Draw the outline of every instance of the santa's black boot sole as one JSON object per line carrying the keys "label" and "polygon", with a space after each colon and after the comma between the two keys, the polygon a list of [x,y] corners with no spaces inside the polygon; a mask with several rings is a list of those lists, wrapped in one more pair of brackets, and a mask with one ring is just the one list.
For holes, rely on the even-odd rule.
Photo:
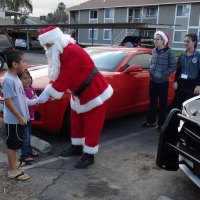
{"label": "santa's black boot sole", "polygon": [[95,155],[91,154],[84,153],[80,159],[80,160],[77,162],[78,163],[73,166],[77,169],[85,169],[89,166],[94,164],[95,163],[94,156]]}

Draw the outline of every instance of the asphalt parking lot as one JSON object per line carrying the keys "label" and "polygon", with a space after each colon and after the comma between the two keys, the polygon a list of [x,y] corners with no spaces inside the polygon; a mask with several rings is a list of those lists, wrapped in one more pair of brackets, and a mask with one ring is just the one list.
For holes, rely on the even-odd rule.
{"label": "asphalt parking lot", "polygon": [[[5,138],[3,131],[3,123],[0,121],[0,175],[1,179],[0,186],[0,200],[114,200],[196,200],[200,199],[200,189],[187,178],[182,171],[172,172],[161,170],[156,166],[155,161],[159,134],[153,128],[145,129],[141,126],[146,118],[146,113],[143,113],[105,122],[100,143],[100,151],[96,156],[96,164],[87,169],[83,170],[75,170],[73,165],[79,158],[70,158],[66,160],[61,160],[57,157],[61,151],[69,147],[70,142],[64,140],[57,134],[52,134],[43,132],[36,129],[32,130],[34,135],[51,144],[52,150],[47,154],[41,154],[33,164],[23,167],[30,176],[30,179],[25,182],[18,182],[13,180],[9,180],[6,175],[7,168]],[[32,65],[47,64],[44,54],[32,53],[25,53],[26,59],[28,64]]]}

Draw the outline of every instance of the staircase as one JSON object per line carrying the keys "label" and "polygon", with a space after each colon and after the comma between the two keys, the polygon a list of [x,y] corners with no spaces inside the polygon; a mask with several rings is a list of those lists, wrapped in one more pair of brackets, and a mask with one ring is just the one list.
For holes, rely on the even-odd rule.
{"label": "staircase", "polygon": [[130,35],[135,35],[136,34],[137,36],[138,32],[137,34],[137,29],[125,29],[121,30],[121,31],[118,35],[114,36],[113,43],[113,44],[118,45],[120,44],[125,37],[125,36]]}

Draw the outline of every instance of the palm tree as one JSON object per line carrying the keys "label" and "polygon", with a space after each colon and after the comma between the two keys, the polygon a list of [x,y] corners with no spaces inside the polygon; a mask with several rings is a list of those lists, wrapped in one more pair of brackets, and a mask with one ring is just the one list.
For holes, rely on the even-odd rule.
{"label": "palm tree", "polygon": [[[16,12],[20,11],[21,12],[25,11],[29,13],[32,13],[33,9],[32,3],[31,0],[0,0],[0,8],[11,11],[16,11]],[[15,24],[17,21],[17,16],[15,16],[14,18]]]}
{"label": "palm tree", "polygon": [[66,8],[65,4],[62,2],[61,1],[58,5],[57,9],[60,11],[64,11]]}

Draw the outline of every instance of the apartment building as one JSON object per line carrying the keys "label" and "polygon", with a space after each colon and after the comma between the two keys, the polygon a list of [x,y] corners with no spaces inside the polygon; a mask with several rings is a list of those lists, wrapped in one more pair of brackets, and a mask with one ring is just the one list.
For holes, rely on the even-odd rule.
{"label": "apartment building", "polygon": [[[69,8],[70,16],[70,23],[78,23],[82,24],[97,23],[127,23],[131,22],[136,23],[145,23],[155,25],[163,24],[167,24],[172,25],[171,28],[165,29],[159,29],[165,31],[169,34],[171,39],[170,42],[172,48],[179,49],[183,49],[183,39],[185,34],[193,32],[200,36],[200,1],[190,0],[186,1],[180,0],[159,0],[161,1],[155,0],[108,0],[90,0],[79,5]],[[93,35],[94,44],[98,45],[102,44],[107,45],[113,44],[118,45],[122,39],[127,35],[141,35],[151,37],[153,37],[154,31],[159,30],[155,28],[142,30],[134,29],[134,27],[131,29],[114,29],[112,33],[112,29],[82,29],[76,30],[75,34],[77,39],[79,43],[87,44],[91,44],[92,36]]]}

